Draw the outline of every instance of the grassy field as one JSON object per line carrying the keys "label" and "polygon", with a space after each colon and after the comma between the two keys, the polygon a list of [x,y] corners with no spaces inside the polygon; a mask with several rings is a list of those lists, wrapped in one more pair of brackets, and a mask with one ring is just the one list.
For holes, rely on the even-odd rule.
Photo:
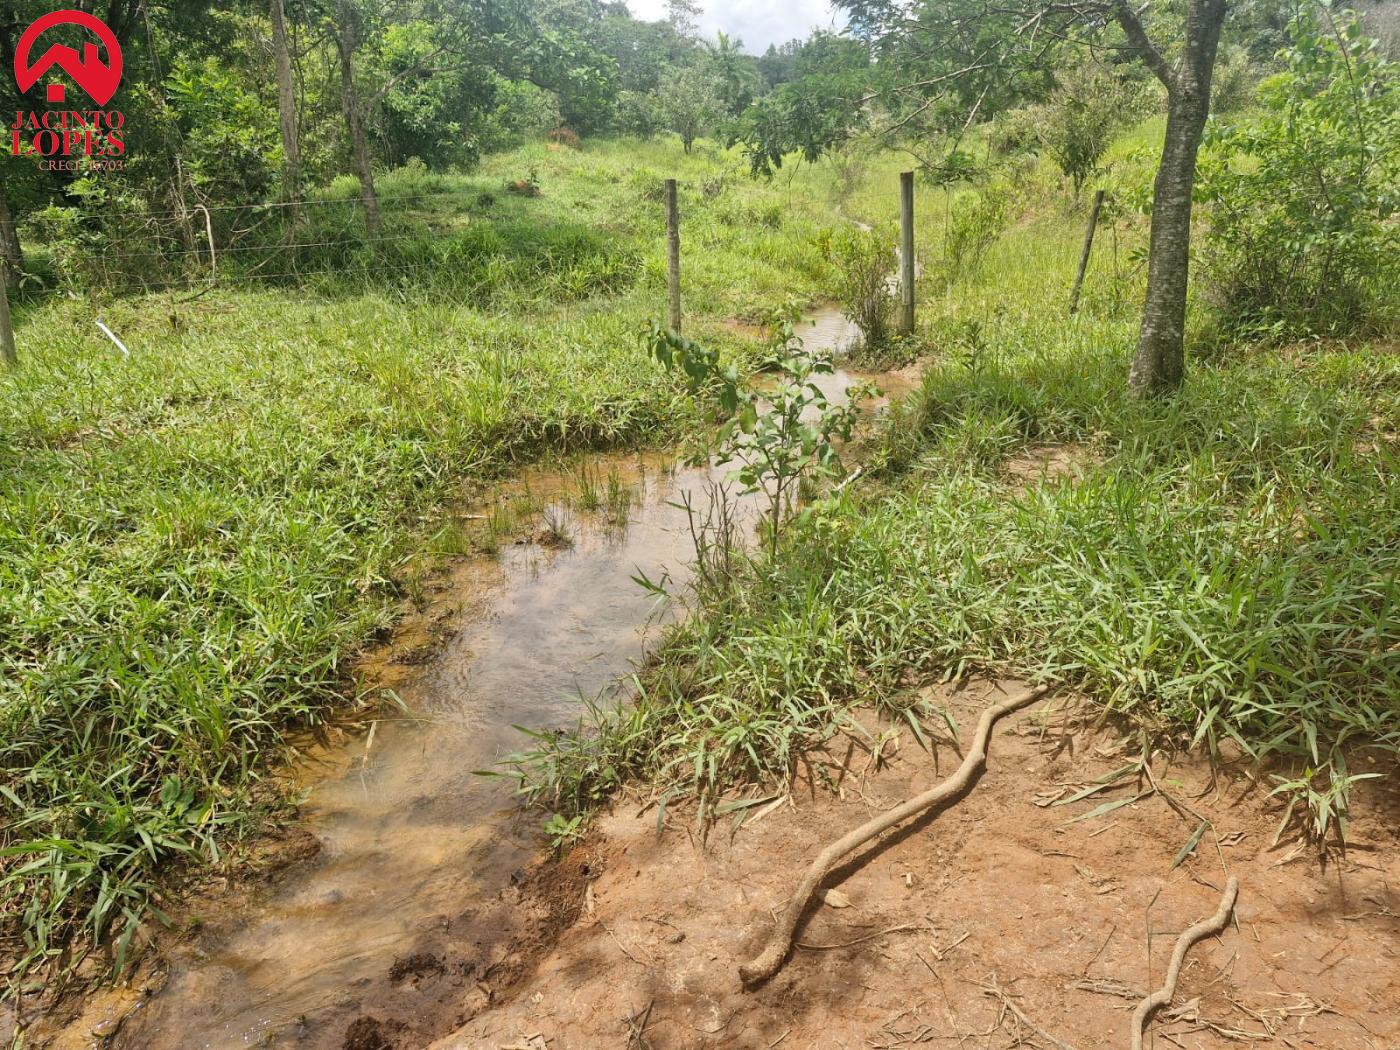
{"label": "grassy field", "polygon": [[[218,290],[183,286],[136,296],[54,296],[19,306],[20,371],[0,376],[0,694],[6,955],[30,964],[56,955],[74,932],[125,938],[152,903],[172,860],[208,858],[256,823],[255,788],[286,727],[315,720],[354,695],[347,668],[413,582],[406,567],[432,539],[435,511],[472,483],[549,452],[662,442],[706,423],[698,404],[646,356],[636,332],[664,307],[662,176],[682,178],[687,333],[740,357],[752,349],[721,322],[824,295],[834,276],[818,245],[841,215],[885,227],[897,212],[898,155],[869,155],[786,169],[771,184],[748,181],[743,158],[704,144],[689,158],[675,144],[620,142],[569,150],[538,145],[489,159],[475,174],[440,176],[410,167],[382,178],[386,227],[377,244],[345,226],[346,204],[321,205],[300,248],[229,254]],[[1132,402],[1124,389],[1141,290],[1142,200],[1160,127],[1149,123],[1116,145],[1107,179],[1115,194],[1077,317],[1064,309],[1085,212],[1043,168],[1012,171],[987,190],[920,188],[924,386],[874,439],[864,479],[798,522],[776,559],[755,561],[672,637],[630,707],[599,711],[525,761],[529,794],[561,811],[586,810],[636,778],[668,797],[714,797],[741,782],[783,782],[799,749],[843,726],[853,704],[875,703],[911,727],[938,712],[905,709],[908,680],[981,668],[1070,683],[1154,731],[1300,759],[1294,793],[1318,819],[1335,815],[1357,770],[1342,765],[1347,745],[1400,740],[1399,535],[1394,434],[1400,427],[1400,363],[1370,346],[1214,347],[1204,311],[1193,312],[1195,355],[1184,394],[1160,406]],[[1081,463],[1082,478],[1016,487],[1004,471],[1009,456],[1049,444]],[[94,326],[99,316],[131,347],[124,358]],[[348,180],[325,191],[334,202],[354,197]],[[519,180],[536,183],[539,197],[507,192]]]}
{"label": "grassy field", "polygon": [[[494,158],[472,176],[433,176],[412,168],[384,177],[384,240],[304,250],[297,263],[310,274],[297,286],[250,277],[240,255],[225,263],[232,289],[178,289],[113,299],[98,292],[23,303],[17,309],[21,369],[0,376],[0,723],[4,955],[31,963],[55,955],[73,932],[129,937],[174,858],[212,858],[253,819],[252,791],[287,726],[313,721],[353,694],[347,670],[358,647],[390,622],[408,558],[433,531],[433,511],[473,482],[543,453],[661,442],[698,423],[692,402],[648,359],[636,335],[645,318],[664,313],[663,175],[684,179],[686,299],[690,330],[743,349],[719,322],[820,292],[827,277],[813,235],[832,215],[819,187],[754,184],[741,176],[742,160],[705,147],[690,158],[665,145],[616,143],[575,151],[536,146]],[[507,194],[505,184],[534,172],[540,196]],[[131,349],[124,358],[94,325],[100,317]]]}
{"label": "grassy field", "polygon": [[[1318,837],[1333,833],[1354,779],[1392,767],[1400,739],[1400,503],[1396,435],[1400,428],[1400,359],[1386,346],[1327,344],[1274,348],[1214,346],[1203,311],[1192,312],[1195,350],[1185,391],[1164,403],[1138,403],[1125,391],[1143,279],[1134,259],[1145,238],[1143,217],[1120,210],[1103,231],[1080,313],[1070,318],[1065,307],[1085,215],[1048,173],[1034,170],[1018,183],[1005,225],[980,262],[951,281],[938,272],[944,253],[935,236],[925,248],[927,297],[921,326],[929,358],[923,384],[873,442],[866,479],[799,519],[777,557],[751,560],[737,586],[712,594],[657,658],[634,705],[593,710],[573,734],[537,740],[518,765],[528,797],[564,812],[586,811],[629,781],[642,781],[657,798],[716,801],[740,784],[784,785],[800,750],[847,726],[852,707],[871,703],[914,732],[939,712],[909,708],[909,682],[981,671],[1067,684],[1138,722],[1147,741],[1170,739],[1216,748],[1227,741],[1261,758],[1281,759],[1278,786]],[[1118,144],[1107,181],[1131,202],[1152,170],[1143,153],[1161,129],[1149,124]],[[848,213],[879,223],[893,214],[892,177],[899,158],[885,158],[846,203]],[[1078,476],[1021,482],[1006,473],[1010,458],[1045,447],[1078,464]],[[923,228],[936,231],[976,194],[923,190]]]}

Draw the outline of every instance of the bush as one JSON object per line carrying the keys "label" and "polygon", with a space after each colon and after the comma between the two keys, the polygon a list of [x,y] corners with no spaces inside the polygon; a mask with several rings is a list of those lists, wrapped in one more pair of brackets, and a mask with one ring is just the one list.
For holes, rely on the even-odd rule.
{"label": "bush", "polygon": [[494,87],[495,105],[480,121],[475,133],[476,146],[482,154],[503,151],[537,139],[562,123],[558,97],[552,92],[532,84],[501,79]]}
{"label": "bush", "polygon": [[860,330],[867,348],[879,347],[888,341],[895,300],[891,280],[897,260],[893,231],[846,226],[824,236],[820,246],[827,259],[834,264],[836,275],[835,297],[842,311]]}
{"label": "bush", "polygon": [[656,98],[646,93],[628,90],[620,92],[617,99],[615,123],[618,130],[625,134],[634,135],[645,140],[653,138],[665,127],[665,117]]}
{"label": "bush", "polygon": [[952,208],[945,235],[942,278],[948,284],[977,272],[988,250],[1005,229],[1009,221],[1009,193],[1004,187],[990,186],[979,192],[963,195]]}
{"label": "bush", "polygon": [[1243,111],[1255,102],[1257,88],[1258,72],[1249,60],[1247,53],[1241,49],[1234,49],[1217,61],[1212,80],[1211,113],[1215,115],[1224,115]]}
{"label": "bush", "polygon": [[1207,287],[1226,335],[1343,335],[1382,328],[1395,317],[1395,289],[1400,286],[1400,245],[1394,218],[1400,196],[1400,67],[1383,59],[1352,16],[1338,23],[1330,11],[1306,8],[1291,22],[1287,69],[1260,85],[1261,112],[1248,123],[1213,133],[1201,171],[1200,194],[1210,205],[1210,230],[1204,261]]}

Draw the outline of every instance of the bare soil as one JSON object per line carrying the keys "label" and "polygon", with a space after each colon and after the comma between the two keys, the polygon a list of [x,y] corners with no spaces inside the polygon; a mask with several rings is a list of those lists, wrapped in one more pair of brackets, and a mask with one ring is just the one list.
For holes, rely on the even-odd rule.
{"label": "bare soil", "polygon": [[1032,445],[1018,454],[1008,457],[1003,468],[1010,483],[1016,488],[1023,491],[1043,482],[1067,478],[1074,480],[1081,478],[1097,461],[1093,451],[1082,446],[1063,444]]}
{"label": "bare soil", "polygon": [[[1118,731],[1085,727],[1063,701],[1047,701],[997,726],[985,773],[966,799],[890,835],[853,856],[824,885],[835,893],[809,910],[790,961],[770,983],[751,993],[740,989],[736,967],[758,951],[802,869],[824,843],[949,774],[959,760],[951,740],[938,741],[933,756],[910,744],[877,764],[855,746],[804,764],[796,798],[731,835],[723,824],[702,843],[680,818],[658,837],[653,816],[620,806],[588,843],[593,871],[574,921],[543,952],[526,942],[519,956],[529,974],[464,1011],[472,1019],[434,1048],[701,1047],[1124,1047],[1135,1001],[1160,982],[1177,933],[1216,909],[1227,870],[1242,883],[1234,925],[1189,955],[1175,1002],[1152,1024],[1149,1047],[1272,1047],[1381,1050],[1400,1046],[1400,834],[1400,790],[1394,777],[1357,785],[1349,850],[1324,857],[1292,836],[1273,846],[1280,811],[1243,765],[1215,776],[1202,760],[1156,757],[1157,793],[1138,779],[1072,803],[1053,805],[1133,757]],[[965,737],[995,686],[982,683],[947,697]],[[1194,853],[1173,870],[1173,861],[1200,822],[1166,798],[1212,822]],[[1079,821],[1103,803],[1142,794],[1140,800]],[[421,1045],[389,1038],[385,1047]]]}

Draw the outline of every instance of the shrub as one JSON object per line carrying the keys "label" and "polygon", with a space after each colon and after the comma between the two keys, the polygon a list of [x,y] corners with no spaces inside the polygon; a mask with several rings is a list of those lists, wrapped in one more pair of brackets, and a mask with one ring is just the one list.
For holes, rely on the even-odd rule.
{"label": "shrub", "polygon": [[1009,193],[1004,187],[990,186],[980,192],[963,195],[951,208],[944,241],[943,281],[950,284],[963,277],[975,274],[980,267],[987,251],[1005,229],[1009,221]]}
{"label": "shrub", "polygon": [[617,100],[615,123],[618,130],[625,134],[634,135],[645,140],[653,138],[665,127],[665,117],[656,98],[646,93],[636,91],[626,90],[619,93]]}
{"label": "shrub", "polygon": [[493,86],[496,104],[478,123],[474,135],[476,148],[483,153],[502,151],[539,138],[562,124],[558,97],[552,92],[532,84],[500,78]]}
{"label": "shrub", "polygon": [[830,357],[805,351],[794,327],[801,310],[792,304],[773,312],[769,350],[778,380],[763,391],[741,388],[735,367],[723,364],[717,352],[703,347],[651,320],[643,338],[653,356],[667,368],[683,372],[693,392],[709,391],[728,420],[720,429],[715,449],[702,451],[696,463],[735,464],[735,477],[745,495],[763,494],[768,504],[767,538],[770,554],[776,557],[785,526],[793,515],[804,481],[842,472],[836,441],[848,441],[859,413],[858,405],[869,393],[867,386],[854,388],[843,403],[832,403],[814,377],[834,373]]}
{"label": "shrub", "polygon": [[1218,309],[1223,333],[1289,337],[1312,334],[1342,335],[1384,326],[1386,316],[1393,318],[1395,288],[1400,285],[1400,243],[1394,221],[1400,187],[1400,68],[1380,56],[1375,41],[1366,39],[1353,15],[1338,23],[1330,11],[1308,7],[1292,21],[1286,70],[1260,84],[1261,112],[1249,122],[1211,134],[1199,192],[1210,205],[1210,230],[1204,258],[1208,295]]}
{"label": "shrub", "polygon": [[891,280],[897,260],[893,231],[847,226],[823,236],[821,247],[828,260],[834,264],[836,279],[835,297],[843,312],[860,330],[867,348],[879,347],[887,341],[895,300]]}
{"label": "shrub", "polygon": [[1217,61],[1212,80],[1211,113],[1217,115],[1236,113],[1245,110],[1256,100],[1258,73],[1249,60],[1247,53],[1241,49],[1234,49]]}

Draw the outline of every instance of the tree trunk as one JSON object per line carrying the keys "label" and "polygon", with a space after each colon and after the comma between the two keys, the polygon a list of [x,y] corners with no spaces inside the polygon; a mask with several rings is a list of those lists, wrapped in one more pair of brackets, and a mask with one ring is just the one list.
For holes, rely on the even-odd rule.
{"label": "tree trunk", "polygon": [[286,26],[283,0],[271,0],[270,9],[279,101],[280,128],[284,154],[283,173],[283,198],[289,205],[290,226],[295,229],[301,225],[302,215],[299,202],[301,195],[301,167],[295,89]]}
{"label": "tree trunk", "polygon": [[1151,218],[1147,289],[1136,352],[1130,372],[1129,387],[1140,396],[1157,396],[1177,388],[1184,378],[1184,347],[1193,190],[1196,158],[1205,118],[1196,112],[1194,103],[1182,100],[1174,92],[1169,100],[1166,136],[1162,158],[1154,185],[1153,211]]}
{"label": "tree trunk", "polygon": [[353,56],[356,45],[355,15],[348,0],[340,0],[337,6],[337,25],[336,41],[339,54],[343,113],[350,142],[352,162],[359,180],[367,230],[371,236],[377,235],[380,224],[378,203],[363,116],[355,87],[353,69]]}
{"label": "tree trunk", "polygon": [[0,275],[8,287],[17,287],[23,263],[22,249],[14,219],[6,195],[0,186],[0,271]]}
{"label": "tree trunk", "polygon": [[1197,156],[1208,112],[1213,67],[1228,0],[1192,0],[1187,13],[1185,49],[1177,69],[1169,69],[1142,32],[1140,24],[1126,22],[1123,7],[1118,13],[1129,38],[1168,89],[1168,114],[1163,152],[1155,183],[1150,235],[1147,288],[1137,347],[1129,378],[1130,389],[1139,397],[1154,397],[1173,392],[1183,381],[1185,366],[1185,325],[1189,270],[1192,206]]}

